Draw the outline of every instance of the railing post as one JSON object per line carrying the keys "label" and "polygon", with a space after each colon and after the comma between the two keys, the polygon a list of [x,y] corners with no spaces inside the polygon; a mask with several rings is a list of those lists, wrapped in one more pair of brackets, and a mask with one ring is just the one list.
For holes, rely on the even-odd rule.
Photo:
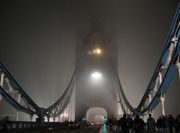
{"label": "railing post", "polygon": [[161,99],[162,111],[162,115],[166,116],[165,115],[165,103],[164,105],[165,101],[165,94],[161,94],[160,101]]}

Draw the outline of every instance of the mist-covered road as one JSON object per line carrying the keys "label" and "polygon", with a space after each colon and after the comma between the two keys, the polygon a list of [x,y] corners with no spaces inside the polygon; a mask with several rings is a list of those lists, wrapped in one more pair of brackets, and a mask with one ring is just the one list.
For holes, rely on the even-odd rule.
{"label": "mist-covered road", "polygon": [[[48,130],[44,131],[33,131],[33,133],[116,133],[112,131],[108,131],[106,128],[102,127],[82,127],[78,129],[66,129],[52,130],[46,131]],[[30,131],[29,133],[31,133]]]}
{"label": "mist-covered road", "polygon": [[63,130],[59,131],[61,130],[57,131],[52,131],[52,133],[115,133],[115,131],[110,131],[103,127],[82,127],[84,128],[76,129],[70,129],[62,131]]}
{"label": "mist-covered road", "polygon": [[4,131],[5,130],[0,130],[0,133],[2,132],[3,133],[7,133],[5,132],[12,133],[116,133],[115,131],[111,131],[107,130],[106,126],[101,126],[103,127],[97,126],[90,126],[88,127],[83,127],[75,129],[67,128],[61,129],[63,128],[59,129],[55,129],[51,128],[47,129],[48,128],[36,129],[18,129],[6,130]]}
{"label": "mist-covered road", "polygon": [[100,131],[100,127],[86,127],[84,128],[76,129],[72,129],[64,131],[64,132],[60,131],[58,132],[57,130],[57,133],[61,133],[59,132],[64,133],[99,133]]}

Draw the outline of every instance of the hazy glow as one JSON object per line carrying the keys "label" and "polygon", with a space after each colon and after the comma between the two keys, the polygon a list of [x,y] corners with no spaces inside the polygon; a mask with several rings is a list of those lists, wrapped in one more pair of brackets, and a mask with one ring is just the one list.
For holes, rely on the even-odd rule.
{"label": "hazy glow", "polygon": [[68,117],[70,116],[66,113],[64,113],[59,116],[61,117]]}
{"label": "hazy glow", "polygon": [[91,54],[96,55],[101,55],[102,53],[102,49],[98,48],[94,48],[96,49],[89,50],[88,53],[89,55],[93,55]]}
{"label": "hazy glow", "polygon": [[107,117],[107,112],[104,108],[100,107],[93,107],[87,110],[87,112],[86,117],[87,115],[87,122],[93,122],[98,125],[99,124],[104,124],[104,121],[107,121],[103,118],[105,118],[106,115]]}
{"label": "hazy glow", "polygon": [[92,79],[98,80],[102,78],[102,74],[99,72],[93,72],[91,75]]}
{"label": "hazy glow", "polygon": [[100,55],[102,52],[103,51],[99,48],[97,48],[93,50],[92,53],[95,54]]}
{"label": "hazy glow", "polygon": [[96,53],[99,54],[101,54],[101,49],[97,48],[99,49],[96,49]]}

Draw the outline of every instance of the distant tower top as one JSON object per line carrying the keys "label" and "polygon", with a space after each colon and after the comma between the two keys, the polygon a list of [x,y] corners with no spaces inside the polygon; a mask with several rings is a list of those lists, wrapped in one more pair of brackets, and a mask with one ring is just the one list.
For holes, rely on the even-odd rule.
{"label": "distant tower top", "polygon": [[98,22],[94,22],[91,24],[91,28],[90,31],[87,35],[83,41],[83,45],[88,45],[92,47],[99,47],[103,45],[107,44],[107,38],[106,38],[101,26],[102,25]]}

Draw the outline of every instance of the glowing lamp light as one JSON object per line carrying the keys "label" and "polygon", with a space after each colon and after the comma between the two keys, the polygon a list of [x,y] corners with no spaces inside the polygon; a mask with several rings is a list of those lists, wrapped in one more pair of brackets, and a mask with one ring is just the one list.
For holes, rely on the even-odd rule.
{"label": "glowing lamp light", "polygon": [[95,72],[91,74],[92,79],[93,79],[97,80],[102,78],[102,74],[98,72]]}
{"label": "glowing lamp light", "polygon": [[100,55],[102,52],[103,51],[99,48],[97,48],[93,50],[92,53],[95,54]]}
{"label": "glowing lamp light", "polygon": [[96,51],[97,54],[101,54],[102,50],[101,52],[101,49],[97,48]]}
{"label": "glowing lamp light", "polygon": [[98,48],[93,49],[89,50],[86,52],[90,55],[101,55],[102,53],[102,49]]}

